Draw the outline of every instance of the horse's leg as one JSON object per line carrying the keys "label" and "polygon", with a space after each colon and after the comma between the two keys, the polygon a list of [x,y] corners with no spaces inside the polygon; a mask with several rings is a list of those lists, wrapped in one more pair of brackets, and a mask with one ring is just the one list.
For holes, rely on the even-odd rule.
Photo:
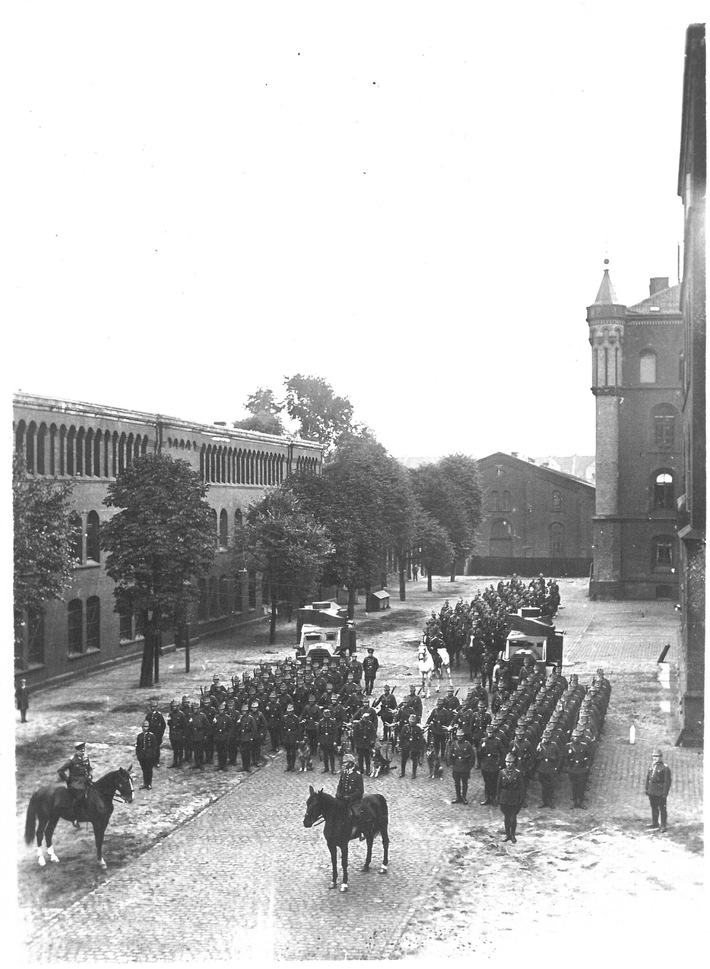
{"label": "horse's leg", "polygon": [[37,820],[36,840],[38,864],[42,867],[44,867],[46,863],[43,850],[43,841],[47,825],[47,821],[43,819],[40,814]]}
{"label": "horse's leg", "polygon": [[367,848],[367,852],[365,862],[363,866],[362,871],[366,872],[370,870],[370,865],[372,857],[373,837],[372,833],[368,833],[366,838]]}
{"label": "horse's leg", "polygon": [[380,873],[387,873],[389,860],[389,847],[388,824],[385,822],[381,831],[381,835],[383,847],[383,861],[380,869]]}
{"label": "horse's leg", "polygon": [[54,831],[59,818],[50,818],[45,829],[44,835],[47,847],[47,851],[50,861],[58,863],[59,859],[54,850],[52,842]]}
{"label": "horse's leg", "polygon": [[93,823],[94,833],[96,848],[97,858],[99,865],[102,869],[106,869],[107,866],[102,856],[102,850],[105,831],[106,827],[105,823],[97,821]]}
{"label": "horse's leg", "polygon": [[329,848],[331,856],[332,872],[332,883],[329,887],[334,890],[337,886],[338,875],[337,862],[337,845],[334,843],[329,844]]}
{"label": "horse's leg", "polygon": [[341,848],[341,858],[343,873],[343,878],[340,891],[344,892],[348,890],[348,851],[349,845],[347,840],[345,840]]}

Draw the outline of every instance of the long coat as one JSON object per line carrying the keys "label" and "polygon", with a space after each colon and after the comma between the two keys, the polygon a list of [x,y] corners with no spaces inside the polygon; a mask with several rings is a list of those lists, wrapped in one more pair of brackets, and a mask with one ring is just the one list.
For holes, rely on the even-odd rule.
{"label": "long coat", "polygon": [[504,768],[499,773],[497,785],[497,801],[500,806],[507,805],[519,808],[523,804],[525,797],[525,780],[522,772],[515,768]]}
{"label": "long coat", "polygon": [[664,762],[650,767],[647,774],[645,789],[645,793],[649,796],[656,796],[667,797],[671,786],[671,770]]}

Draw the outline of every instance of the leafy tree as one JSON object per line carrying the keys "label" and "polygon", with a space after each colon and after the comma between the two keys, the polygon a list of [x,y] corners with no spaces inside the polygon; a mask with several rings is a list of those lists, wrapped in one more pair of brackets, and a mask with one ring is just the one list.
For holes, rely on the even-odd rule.
{"label": "leafy tree", "polygon": [[242,420],[233,422],[233,427],[282,436],[285,432],[282,420],[279,415],[284,408],[284,404],[279,404],[275,399],[273,391],[267,388],[258,388],[253,394],[248,397],[245,407],[250,416]]}
{"label": "leafy tree", "polygon": [[330,542],[324,530],[313,517],[301,508],[295,494],[279,487],[249,509],[244,524],[236,531],[233,551],[236,568],[248,567],[262,573],[268,587],[271,605],[270,644],[276,643],[276,618],[278,601],[286,602],[290,608],[303,602],[317,585],[327,556],[331,550]]}
{"label": "leafy tree", "polygon": [[353,406],[347,398],[337,396],[328,382],[319,377],[296,374],[285,381],[286,392],[285,407],[289,417],[297,423],[299,435],[305,439],[318,441],[327,448],[332,448],[343,435],[351,434],[357,430],[357,426],[353,422]]}
{"label": "leafy tree", "polygon": [[455,556],[454,548],[445,529],[431,516],[423,512],[419,515],[416,525],[416,549],[414,554],[427,571],[427,591],[432,592],[432,574],[447,569]]}
{"label": "leafy tree", "polygon": [[188,463],[162,454],[152,454],[137,459],[122,471],[109,486],[104,502],[106,506],[120,509],[102,526],[101,545],[107,552],[106,571],[116,584],[114,591],[118,607],[132,610],[135,615],[144,617],[144,649],[140,680],[140,687],[152,686],[154,666],[158,680],[158,632],[181,628],[186,616],[188,603],[196,599],[199,593],[190,581],[192,576],[205,576],[209,571],[215,556],[215,535],[212,511],[205,497],[208,489]]}
{"label": "leafy tree", "polygon": [[303,504],[324,527],[332,543],[332,551],[327,560],[323,580],[345,586],[349,592],[348,616],[352,618],[357,587],[363,586],[367,591],[380,576],[386,548],[408,548],[411,543],[411,529],[415,516],[416,504],[406,470],[375,441],[366,437],[348,437],[336,450],[331,460],[324,464],[322,476],[302,475],[288,480],[287,484],[301,499]]}
{"label": "leafy tree", "polygon": [[454,551],[451,561],[451,581],[455,581],[457,564],[463,560],[474,544],[476,530],[481,520],[481,493],[475,461],[462,454],[454,454],[441,458],[437,463],[424,465],[411,470],[412,483],[421,507],[437,521],[446,531]]}
{"label": "leafy tree", "polygon": [[16,451],[13,458],[13,480],[12,484],[14,539],[13,605],[16,615],[23,615],[25,611],[40,611],[45,601],[62,600],[64,590],[71,580],[76,561],[73,555],[73,525],[70,520],[71,510],[70,500],[74,482],[59,483],[39,477],[27,475],[24,457]]}

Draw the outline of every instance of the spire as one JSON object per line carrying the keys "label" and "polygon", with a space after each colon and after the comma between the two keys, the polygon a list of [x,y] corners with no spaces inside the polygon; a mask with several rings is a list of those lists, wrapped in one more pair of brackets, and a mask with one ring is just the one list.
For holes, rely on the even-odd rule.
{"label": "spire", "polygon": [[[605,268],[603,278],[599,290],[593,304],[611,305],[617,304],[617,299],[609,274],[608,268]],[[605,267],[608,267],[609,259],[604,260]]]}

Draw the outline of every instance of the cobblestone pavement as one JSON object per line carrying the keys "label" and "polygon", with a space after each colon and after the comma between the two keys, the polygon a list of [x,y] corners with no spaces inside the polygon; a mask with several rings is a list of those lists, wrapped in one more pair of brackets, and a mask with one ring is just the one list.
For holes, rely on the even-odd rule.
{"label": "cobblestone pavement", "polygon": [[[197,775],[183,771],[160,771],[150,801],[138,792],[134,805],[118,807],[107,836],[108,874],[89,874],[90,833],[61,830],[62,864],[39,870],[33,853],[18,842],[18,877],[21,914],[25,916],[26,955],[31,962],[164,961],[226,960],[251,958],[289,960],[381,959],[405,956],[413,925],[450,867],[452,855],[476,837],[484,847],[499,839],[500,812],[480,805],[480,774],[472,774],[468,806],[452,805],[452,778],[431,781],[425,769],[415,780],[394,776],[366,780],[366,792],[381,791],[390,802],[390,872],[380,876],[381,841],[375,841],[372,873],[360,873],[365,845],[351,845],[349,893],[330,891],[330,860],[320,828],[306,830],[302,824],[309,784],[334,791],[335,779],[315,771],[285,775],[282,753],[253,774]],[[590,603],[581,580],[562,582],[563,605],[556,625],[566,631],[566,672],[577,671],[584,683],[601,664],[615,688],[589,789],[589,812],[570,811],[565,781],[555,816],[538,811],[537,783],[532,784],[528,807],[520,814],[520,826],[543,839],[551,824],[578,825],[583,832],[603,817],[641,822],[649,814],[642,787],[651,745],[672,742],[674,723],[661,706],[670,696],[659,681],[656,661],[666,641],[677,651],[677,620],[668,603]],[[401,694],[414,679],[415,651],[412,642],[430,609],[438,609],[445,597],[469,596],[483,581],[468,579],[453,586],[441,579],[429,595],[423,582],[408,588],[408,603],[393,602],[389,613],[357,617],[361,640],[376,646],[385,677]],[[88,693],[134,700],[136,672],[123,668],[35,696],[30,715],[34,744],[62,725],[85,733],[92,728],[78,702]],[[674,776],[672,816],[675,831],[700,822],[702,807],[702,762],[698,751],[664,747]],[[266,652],[262,633],[241,630],[241,644],[200,644],[190,685],[209,682],[213,669],[228,674],[227,662],[250,665]],[[60,884],[66,866],[86,873],[86,890],[69,903],[51,894],[51,912],[42,916],[35,903],[51,879]],[[161,706],[173,695],[189,692],[179,653],[170,661],[165,657],[160,688]],[[136,854],[114,867],[108,856],[123,837],[136,837]],[[18,836],[27,802],[18,783]],[[454,685],[465,692],[467,673],[454,671]],[[637,724],[637,744],[629,744],[629,723]],[[110,756],[131,749],[115,741]],[[24,756],[18,727],[18,764]],[[130,830],[150,826],[142,838]],[[425,705],[425,716],[434,704],[436,692]],[[170,796],[168,818],[160,810]]]}

